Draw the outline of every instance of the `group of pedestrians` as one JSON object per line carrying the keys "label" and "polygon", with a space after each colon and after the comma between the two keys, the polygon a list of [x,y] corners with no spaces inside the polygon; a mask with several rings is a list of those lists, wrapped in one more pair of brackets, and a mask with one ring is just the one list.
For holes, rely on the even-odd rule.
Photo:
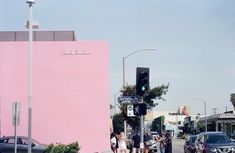
{"label": "group of pedestrians", "polygon": [[[113,153],[140,153],[140,135],[136,131],[132,138],[132,140],[127,140],[127,138],[125,136],[124,132],[121,132],[116,134],[112,133],[111,132],[110,141],[111,145],[111,149]],[[128,151],[127,147],[127,144],[128,142],[132,144],[132,146]],[[144,153],[149,153],[146,150],[148,149],[143,149],[145,150]],[[129,151],[131,152],[128,152]]]}
{"label": "group of pedestrians", "polygon": [[[140,153],[140,136],[138,131],[136,131],[132,139],[133,148],[132,149],[132,153]],[[145,132],[144,135],[144,142],[143,153],[148,153],[149,149],[148,148],[147,142],[151,139],[150,138],[147,132]]]}
{"label": "group of pedestrians", "polygon": [[[140,153],[140,135],[136,131],[132,138],[132,140],[127,140],[127,138],[125,136],[124,132],[121,132],[116,134],[112,133],[110,139],[112,153],[129,153],[127,148],[127,144],[129,141],[132,145],[131,149],[130,151],[129,149],[130,153]],[[153,139],[158,142],[159,146],[159,152],[162,153],[172,153],[172,138],[170,134],[168,133],[164,134],[160,134]],[[148,143],[148,135],[146,132],[144,135],[144,146],[143,153],[148,153],[148,147],[146,144],[147,141]]]}
{"label": "group of pedestrians", "polygon": [[164,134],[160,134],[155,138],[158,143],[159,141],[159,149],[160,153],[172,153],[172,138],[170,134],[168,133]]}
{"label": "group of pedestrians", "polygon": [[[116,134],[112,133],[110,139],[112,153],[128,153],[130,152],[127,152],[127,142],[129,141],[131,141],[126,139],[124,132],[121,132]],[[162,153],[172,153],[172,138],[170,134],[168,133],[164,134],[160,134],[153,139],[159,143],[159,152]],[[132,152],[133,153],[140,153],[140,136],[137,131],[135,133],[132,138],[132,149],[130,153]],[[144,135],[144,148],[143,152],[146,153],[148,153],[148,147],[146,144],[146,143],[148,140],[148,135],[146,132]]]}
{"label": "group of pedestrians", "polygon": [[111,134],[110,140],[111,144],[111,149],[113,153],[127,153],[127,140],[125,136],[124,132],[121,132],[116,134],[112,133]]}

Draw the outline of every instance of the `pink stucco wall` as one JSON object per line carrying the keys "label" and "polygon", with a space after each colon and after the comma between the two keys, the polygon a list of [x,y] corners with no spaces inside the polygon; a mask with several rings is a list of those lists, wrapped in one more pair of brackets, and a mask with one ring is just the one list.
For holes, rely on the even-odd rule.
{"label": "pink stucco wall", "polygon": [[[33,120],[32,137],[43,143],[49,144],[53,142],[70,143],[75,141],[79,141],[81,148],[81,153],[89,153],[100,152],[109,149],[109,81],[108,68],[109,70],[108,46],[106,42],[102,41],[81,41],[77,42],[33,42],[33,96],[32,100],[33,106]],[[20,125],[17,130],[18,135],[23,135],[27,136],[28,125],[27,121],[28,105],[28,42],[0,42],[0,119],[1,135],[13,135],[14,129],[12,125],[12,102],[21,102],[21,108]]]}

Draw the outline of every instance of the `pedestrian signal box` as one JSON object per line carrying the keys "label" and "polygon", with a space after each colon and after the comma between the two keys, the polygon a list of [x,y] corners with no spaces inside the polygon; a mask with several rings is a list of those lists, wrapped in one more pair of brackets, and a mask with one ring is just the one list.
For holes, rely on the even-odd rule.
{"label": "pedestrian signal box", "polygon": [[135,107],[133,107],[134,111],[134,115],[139,116],[148,114],[147,113],[147,107],[145,103],[140,103],[132,105]]}

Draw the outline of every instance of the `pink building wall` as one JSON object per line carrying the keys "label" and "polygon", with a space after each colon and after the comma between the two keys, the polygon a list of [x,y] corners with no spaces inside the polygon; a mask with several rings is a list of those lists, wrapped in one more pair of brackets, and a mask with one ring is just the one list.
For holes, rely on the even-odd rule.
{"label": "pink building wall", "polygon": [[[33,95],[32,102],[33,118],[32,137],[43,143],[49,144],[57,142],[66,143],[70,143],[75,141],[79,141],[81,148],[81,153],[91,153],[104,151],[109,149],[109,74],[108,70],[109,60],[107,43],[102,41],[81,41],[77,42],[33,42]],[[27,136],[28,125],[27,121],[28,105],[28,42],[0,42],[0,99],[1,135],[13,135],[14,128],[12,125],[12,102],[21,102],[20,126],[17,129],[17,134]]]}

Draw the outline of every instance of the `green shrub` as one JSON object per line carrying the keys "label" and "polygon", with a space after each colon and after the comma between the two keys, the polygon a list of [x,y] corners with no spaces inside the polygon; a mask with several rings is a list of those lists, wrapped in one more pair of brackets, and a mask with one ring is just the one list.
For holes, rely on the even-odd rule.
{"label": "green shrub", "polygon": [[78,152],[80,149],[79,143],[77,142],[75,142],[67,145],[59,143],[53,144],[51,144],[47,147],[46,152],[47,153],[78,153]]}

